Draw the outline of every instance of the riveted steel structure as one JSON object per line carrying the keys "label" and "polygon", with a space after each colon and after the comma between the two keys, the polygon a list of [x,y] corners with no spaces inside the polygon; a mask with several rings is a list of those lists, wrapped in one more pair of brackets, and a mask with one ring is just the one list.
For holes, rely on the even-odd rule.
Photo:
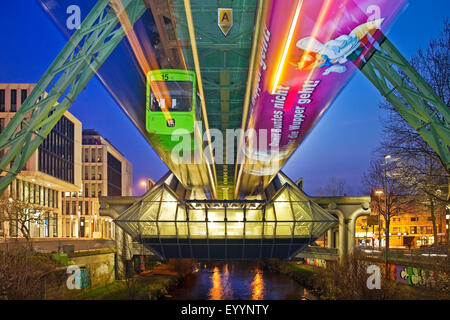
{"label": "riveted steel structure", "polygon": [[7,172],[0,179],[0,194],[5,190],[49,133],[86,85],[123,38],[127,32],[119,22],[118,15],[127,14],[131,27],[144,12],[146,8],[143,2],[130,0],[99,0],[81,25],[79,30],[74,34],[39,82],[5,129],[0,135],[0,150],[2,154],[0,161],[0,173]]}
{"label": "riveted steel structure", "polygon": [[384,38],[380,49],[375,51],[373,55],[362,69],[363,74],[371,81],[380,92],[395,108],[401,115],[422,137],[440,157],[445,164],[450,168],[450,109],[424,80],[420,75],[392,44],[388,39]]}

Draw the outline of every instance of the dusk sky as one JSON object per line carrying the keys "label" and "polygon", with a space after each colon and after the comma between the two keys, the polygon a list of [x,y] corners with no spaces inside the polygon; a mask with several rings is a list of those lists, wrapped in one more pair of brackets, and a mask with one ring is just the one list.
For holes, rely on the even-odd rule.
{"label": "dusk sky", "polygon": [[[345,180],[350,192],[357,193],[361,188],[361,176],[368,167],[373,151],[378,145],[381,138],[381,124],[382,112],[378,106],[383,99],[375,88],[362,74],[358,72],[344,89],[328,111],[284,167],[283,171],[294,180],[303,177],[305,191],[313,196],[319,187],[326,185],[331,177]],[[59,53],[67,41],[55,24],[35,0],[2,1],[2,9],[0,13],[1,46],[0,55],[0,83],[36,83]],[[143,192],[138,182],[148,176],[157,181],[168,169],[95,76],[69,110],[83,123],[83,127],[96,129],[130,160],[133,166],[134,192],[137,196]],[[407,59],[411,58],[419,48],[424,48],[431,39],[439,36],[450,6],[448,0],[410,0],[409,5],[394,24],[388,37]]]}

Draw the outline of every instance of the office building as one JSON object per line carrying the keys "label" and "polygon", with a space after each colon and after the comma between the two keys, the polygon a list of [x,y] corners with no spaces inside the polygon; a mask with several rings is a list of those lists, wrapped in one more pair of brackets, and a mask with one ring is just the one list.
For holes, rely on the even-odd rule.
{"label": "office building", "polygon": [[[36,212],[28,213],[39,217],[26,222],[30,238],[54,238],[61,237],[64,232],[64,226],[62,217],[62,194],[67,192],[76,193],[82,189],[81,172],[81,143],[82,129],[81,122],[66,110],[63,116],[29,160],[1,197],[34,205],[40,207]],[[7,126],[9,122],[22,105],[35,86],[35,84],[0,84],[0,132]],[[0,224],[0,235],[7,237],[22,237],[18,223],[3,221]]]}
{"label": "office building", "polygon": [[100,133],[91,129],[83,130],[82,147],[82,193],[72,193],[68,192],[64,194],[64,204],[63,213],[67,227],[65,237],[90,238],[103,238],[110,239],[114,238],[114,224],[111,218],[99,215],[99,197],[106,196],[132,196],[132,168],[131,164],[106,138],[102,137]]}

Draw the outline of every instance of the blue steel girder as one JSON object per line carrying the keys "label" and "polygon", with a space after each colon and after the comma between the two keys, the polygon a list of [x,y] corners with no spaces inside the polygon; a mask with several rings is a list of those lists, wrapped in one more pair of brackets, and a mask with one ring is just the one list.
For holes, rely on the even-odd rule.
{"label": "blue steel girder", "polygon": [[118,16],[124,17],[126,13],[127,27],[133,26],[146,10],[143,1],[129,0],[98,0],[89,14],[54,61],[31,93],[0,135],[0,151],[3,155],[0,160],[0,174],[6,171],[6,175],[0,176],[0,195],[6,189],[36,150],[80,93],[92,77],[128,32],[119,22]]}
{"label": "blue steel girder", "polygon": [[394,107],[399,113],[422,137],[440,157],[443,163],[450,169],[450,108],[440,98],[429,85],[393,45],[388,39],[384,39],[381,45],[381,50],[377,50],[362,69],[363,74],[371,81],[380,92]]}

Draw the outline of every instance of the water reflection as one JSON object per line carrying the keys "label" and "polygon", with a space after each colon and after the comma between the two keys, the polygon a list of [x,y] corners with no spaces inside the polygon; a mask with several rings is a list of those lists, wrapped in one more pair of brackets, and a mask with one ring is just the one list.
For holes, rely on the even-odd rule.
{"label": "water reflection", "polygon": [[251,300],[263,300],[264,296],[263,294],[264,288],[264,281],[263,277],[262,272],[258,267],[255,271],[256,272],[253,281],[251,285],[252,289],[252,295]]}
{"label": "water reflection", "polygon": [[304,294],[303,288],[287,276],[264,271],[256,264],[248,263],[228,263],[217,262],[203,264],[196,273],[189,277],[177,288],[170,293],[172,299],[214,300],[297,300],[302,298]]}
{"label": "water reflection", "polygon": [[220,271],[218,267],[215,267],[213,273],[212,277],[211,275],[212,281],[212,287],[209,294],[210,300],[222,300],[222,293],[221,276]]}

